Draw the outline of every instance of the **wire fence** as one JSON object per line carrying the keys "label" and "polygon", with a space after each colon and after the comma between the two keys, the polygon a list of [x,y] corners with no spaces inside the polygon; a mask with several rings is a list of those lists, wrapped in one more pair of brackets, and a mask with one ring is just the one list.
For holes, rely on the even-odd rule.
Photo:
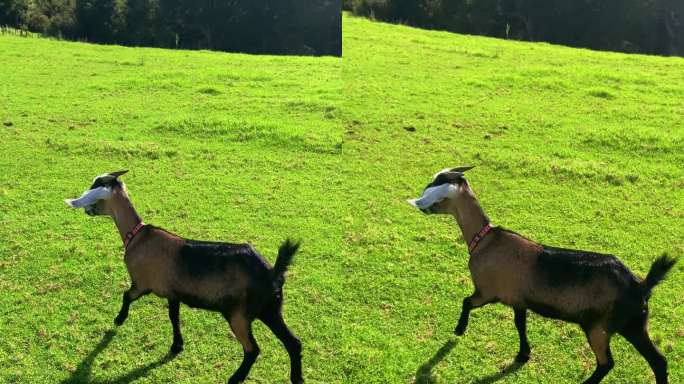
{"label": "wire fence", "polygon": [[8,35],[24,37],[29,38],[39,38],[43,36],[39,33],[31,32],[28,30],[5,26],[0,26],[0,35]]}

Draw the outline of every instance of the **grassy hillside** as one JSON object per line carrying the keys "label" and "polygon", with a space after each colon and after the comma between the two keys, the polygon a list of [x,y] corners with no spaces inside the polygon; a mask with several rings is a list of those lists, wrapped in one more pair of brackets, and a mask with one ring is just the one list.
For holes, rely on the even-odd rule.
{"label": "grassy hillside", "polygon": [[[278,243],[287,235],[304,238],[304,245],[286,284],[285,318],[304,343],[304,374],[308,383],[578,383],[594,369],[594,359],[578,327],[532,316],[529,321],[532,361],[514,373],[501,374],[514,358],[518,342],[510,310],[497,305],[474,311],[465,337],[452,336],[462,298],[471,292],[465,247],[451,219],[421,215],[404,201],[417,195],[435,171],[454,164],[478,164],[469,179],[493,221],[549,244],[616,253],[641,275],[660,252],[684,255],[684,60],[612,54],[423,31],[346,17],[344,23],[345,59],[292,58],[109,47],[0,36],[0,154],[0,335],[0,382],[35,383],[224,382],[241,361],[241,349],[220,315],[181,308],[186,350],[172,362],[160,363],[172,340],[164,302],[150,296],[133,304],[128,322],[114,334],[112,322],[128,282],[115,227],[108,219],[90,218],[65,206],[62,199],[79,195],[95,175],[118,168],[132,169],[125,179],[136,207],[146,221],[193,238],[252,242],[272,262]],[[670,362],[673,383],[684,379],[684,262],[653,295],[651,329]],[[281,346],[265,327],[257,323],[255,335],[263,351],[248,382],[283,383],[288,375],[288,360]],[[653,383],[645,362],[619,336],[612,342],[616,365],[606,383]]]}
{"label": "grassy hillside", "polygon": [[[459,339],[452,335],[463,298],[473,292],[467,268],[467,250],[452,218],[422,215],[404,201],[417,195],[435,172],[449,166],[476,164],[468,179],[493,222],[552,245],[615,253],[638,274],[644,276],[652,260],[663,252],[684,256],[684,59],[624,55],[425,31],[348,17],[344,19],[345,139],[345,186],[353,208],[343,214],[343,267],[352,287],[344,298],[349,309],[341,322],[344,332],[356,335],[356,345],[347,345],[342,354],[347,361],[346,382],[383,383],[580,383],[594,370],[594,358],[579,327],[533,316],[528,320],[532,357],[529,364],[510,374],[500,373],[513,361],[518,343],[511,309],[495,305],[473,311],[467,335]],[[672,383],[684,381],[684,262],[654,293],[651,303],[651,332],[669,359]],[[654,383],[654,379],[644,360],[619,336],[612,343],[616,366],[605,383]]]}
{"label": "grassy hillside", "polygon": [[[286,283],[286,320],[305,343],[305,376],[313,383],[335,382],[341,363],[335,364],[336,320],[331,314],[343,310],[344,304],[331,299],[346,286],[338,264],[340,229],[331,219],[342,199],[321,200],[322,190],[335,196],[340,184],[330,178],[339,163],[342,135],[338,119],[340,99],[340,60],[122,48],[0,36],[0,154],[0,360],[0,383],[36,383],[143,382],[224,383],[242,361],[242,350],[221,315],[181,308],[181,320],[187,348],[178,358],[164,365],[159,362],[171,344],[171,329],[164,300],[148,297],[132,304],[129,320],[112,336],[109,332],[128,281],[116,228],[109,219],[89,217],[64,205],[63,198],[78,196],[96,175],[123,167],[132,171],[124,177],[135,205],[145,221],[192,238],[251,242],[272,262],[279,244],[287,236],[303,238],[304,244]],[[263,352],[251,375],[253,382],[280,383],[289,377],[289,359],[277,339],[260,322],[254,330]]]}

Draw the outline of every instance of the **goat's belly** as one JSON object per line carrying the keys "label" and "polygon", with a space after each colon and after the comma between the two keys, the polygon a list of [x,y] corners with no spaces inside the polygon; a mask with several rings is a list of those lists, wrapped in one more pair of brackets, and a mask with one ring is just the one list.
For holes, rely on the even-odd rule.
{"label": "goat's belly", "polygon": [[214,311],[225,313],[231,313],[234,308],[239,304],[238,299],[230,296],[214,297],[205,297],[190,293],[182,292],[173,292],[173,297],[177,299],[189,307]]}
{"label": "goat's belly", "polygon": [[152,293],[158,297],[163,298],[169,298],[171,297],[171,293],[167,290],[166,289],[162,289],[159,287],[155,288],[153,288],[151,289]]}
{"label": "goat's belly", "polygon": [[575,308],[560,306],[556,306],[551,304],[526,300],[525,303],[528,309],[542,316],[549,318],[561,320],[574,323],[583,324],[592,323],[603,317],[604,311],[591,307],[575,307]]}
{"label": "goat's belly", "polygon": [[544,317],[572,322],[579,322],[577,318],[573,315],[553,306],[548,305],[543,303],[528,302],[526,304],[527,308],[536,313]]}

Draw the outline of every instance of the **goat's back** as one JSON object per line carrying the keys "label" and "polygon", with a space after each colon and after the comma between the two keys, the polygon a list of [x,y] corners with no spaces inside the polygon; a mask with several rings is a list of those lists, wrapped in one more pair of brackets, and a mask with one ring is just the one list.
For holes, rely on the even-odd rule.
{"label": "goat's back", "polygon": [[202,241],[185,239],[157,227],[146,226],[144,236],[126,255],[126,264],[133,280],[140,290],[152,292],[161,297],[178,299],[190,306],[229,313],[238,308],[247,311],[258,313],[261,305],[267,305],[273,301],[278,291],[273,279],[271,265],[249,244],[242,244]]}
{"label": "goat's back", "polygon": [[544,316],[580,323],[590,320],[610,317],[617,305],[630,310],[639,310],[645,303],[640,282],[624,264],[614,256],[603,254],[544,246],[512,231],[496,228],[485,250],[472,256],[469,265],[476,287],[487,297],[494,297],[503,303],[511,306],[528,308]]}
{"label": "goat's back", "polygon": [[[227,312],[231,312],[234,308],[243,308],[248,305],[257,305],[263,302],[270,302],[277,290],[274,284],[270,264],[249,244],[240,244],[186,240],[179,250],[176,262],[176,278],[173,285],[173,294],[190,306]],[[258,312],[258,308],[253,308],[254,312]]]}
{"label": "goat's back", "polygon": [[605,320],[611,322],[616,310],[631,312],[633,310],[638,311],[645,303],[640,281],[619,259],[612,255],[583,251],[544,246],[542,251],[537,256],[533,271],[535,289],[527,294],[526,303],[529,308],[545,316],[557,318],[582,324]]}
{"label": "goat's back", "polygon": [[216,276],[232,276],[237,273],[244,273],[253,278],[265,278],[270,276],[271,267],[268,263],[255,249],[251,244],[244,243],[238,244],[234,243],[212,242],[192,240],[186,240],[179,250],[177,262],[178,273],[182,274],[183,278],[202,280]]}
{"label": "goat's back", "polygon": [[536,274],[541,283],[551,288],[571,288],[580,287],[591,284],[593,280],[601,279],[610,284],[622,288],[628,288],[633,285],[638,285],[639,281],[632,273],[619,259],[612,255],[546,246],[543,246],[543,251],[537,255]]}

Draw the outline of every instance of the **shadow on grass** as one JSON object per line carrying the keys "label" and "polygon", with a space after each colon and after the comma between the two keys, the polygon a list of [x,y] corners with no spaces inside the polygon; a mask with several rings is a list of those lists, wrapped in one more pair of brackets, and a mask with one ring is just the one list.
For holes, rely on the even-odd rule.
{"label": "shadow on grass", "polygon": [[432,358],[418,368],[416,372],[415,379],[415,384],[431,384],[436,382],[436,378],[433,376],[432,372],[433,368],[443,360],[450,352],[456,344],[456,341],[450,340],[445,343],[435,354]]}
{"label": "shadow on grass", "polygon": [[[433,384],[438,382],[437,378],[433,375],[432,371],[436,365],[440,363],[450,352],[456,344],[455,340],[450,340],[445,343],[434,355],[433,357],[418,368],[415,375],[415,384]],[[516,372],[523,367],[523,364],[514,361],[501,371],[473,381],[473,384],[492,384],[501,380],[507,376]]]}
{"label": "shadow on grass", "polygon": [[116,334],[116,330],[109,330],[103,336],[101,340],[98,344],[82,361],[78,366],[75,372],[67,379],[61,382],[61,384],[128,384],[140,378],[147,376],[149,372],[163,365],[172,360],[176,356],[168,355],[163,357],[147,365],[133,370],[121,376],[107,380],[97,381],[90,378],[93,364],[96,358],[102,351],[106,349],[113,339]]}
{"label": "shadow on grass", "polygon": [[524,364],[514,361],[506,367],[501,371],[497,373],[486,376],[477,380],[473,381],[473,384],[490,384],[495,383],[501,380],[505,377],[511,374],[516,372],[523,367]]}

